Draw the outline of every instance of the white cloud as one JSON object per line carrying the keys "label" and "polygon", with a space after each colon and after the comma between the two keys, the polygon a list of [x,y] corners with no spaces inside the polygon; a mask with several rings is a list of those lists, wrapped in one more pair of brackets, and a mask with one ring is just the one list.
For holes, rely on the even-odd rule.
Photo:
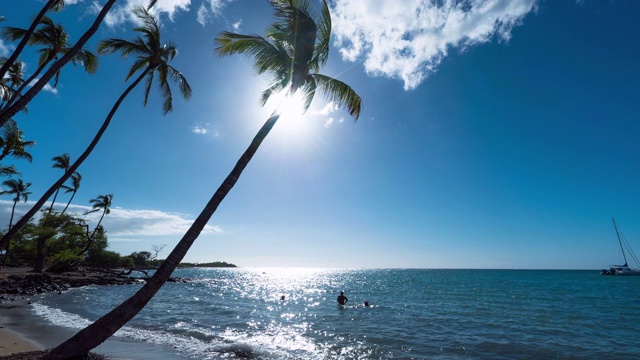
{"label": "white cloud", "polygon": [[451,0],[436,1],[422,0],[340,0],[333,3],[332,9],[333,33],[336,37],[335,45],[339,48],[343,58],[352,62],[363,58],[366,72],[371,75],[402,79],[406,90],[415,88],[431,74],[435,71],[450,49],[457,48],[464,50],[468,47],[490,41],[494,36],[507,42],[510,38],[512,29],[519,24],[524,16],[536,9],[536,0],[471,0],[467,1]]}
{"label": "white cloud", "polygon": [[234,30],[235,32],[236,30],[236,32],[240,30],[240,27],[242,23],[242,20],[240,20],[232,24],[232,26]]}
{"label": "white cloud", "polygon": [[193,133],[203,135],[208,133],[210,131],[204,126],[208,126],[210,124],[208,123],[204,124],[196,124],[192,129],[192,131]]}
{"label": "white cloud", "polygon": [[[110,214],[106,215],[102,222],[109,238],[121,240],[125,239],[134,240],[141,240],[145,237],[171,235],[182,236],[193,223],[186,214],[170,213],[154,210],[136,210],[117,208],[112,208]],[[7,227],[13,202],[8,200],[0,200],[0,227]],[[14,223],[25,213],[30,209],[35,202],[29,200],[27,203],[21,202],[17,204],[14,219]],[[76,214],[80,217],[92,207],[72,204],[68,208],[67,212]],[[102,213],[98,211],[84,216],[92,229],[96,225]],[[207,234],[224,232],[219,226],[206,225],[202,233]],[[61,203],[56,203],[55,210],[60,211],[67,204]],[[46,209],[51,204],[48,202],[41,208]]]}
{"label": "white cloud", "polygon": [[327,128],[331,127],[334,121],[334,119],[330,117],[330,119],[329,117],[325,123],[324,127]]}
{"label": "white cloud", "polygon": [[[133,12],[135,8],[140,7],[146,8],[149,4],[149,0],[126,0],[122,6],[114,6],[105,17],[104,22],[108,27],[115,27],[127,22],[138,23],[139,21]],[[175,15],[179,12],[188,12],[191,4],[191,0],[158,0],[154,7],[149,11],[153,14],[165,15],[172,21]],[[102,5],[95,1],[92,4],[93,12],[97,13],[102,7]]]}
{"label": "white cloud", "polygon": [[47,83],[42,89],[42,90],[53,93],[54,94],[58,94],[58,90],[57,88],[53,88],[50,84]]}
{"label": "white cloud", "polygon": [[209,12],[209,10],[203,5],[205,4],[201,4],[197,12],[197,22],[204,26],[207,22],[210,17]]}
{"label": "white cloud", "polygon": [[[117,237],[128,236],[150,236],[173,235],[183,235],[193,223],[193,220],[186,219],[184,214],[176,214],[163,212],[155,210],[133,210],[118,208],[112,208],[110,214],[105,216],[103,223],[108,235]],[[204,234],[222,232],[221,227],[206,225],[203,231]],[[102,213],[98,212],[87,215],[87,219],[96,223]]]}
{"label": "white cloud", "polygon": [[[204,0],[200,1],[188,0],[158,0],[150,12],[154,14],[162,15],[161,19],[166,16],[172,21],[176,15],[181,12],[189,12],[192,5],[197,7],[196,14],[196,21],[204,26],[210,20],[212,16],[218,16],[224,7],[234,0]],[[124,0],[123,5],[113,7],[104,19],[104,23],[110,27],[115,27],[127,23],[139,23],[133,11],[137,7],[144,7],[148,6],[149,0]],[[95,1],[91,4],[92,13],[97,13],[103,7],[99,2]]]}
{"label": "white cloud", "polygon": [[9,44],[5,44],[4,41],[0,40],[0,56],[7,57],[12,53],[15,48],[14,46]]}
{"label": "white cloud", "polygon": [[[328,129],[329,128],[334,125],[334,124],[336,121],[333,117],[329,117],[326,122],[325,121],[324,127]],[[338,119],[337,122],[341,124],[344,122],[344,117],[342,117]]]}
{"label": "white cloud", "polygon": [[[54,94],[58,94],[58,90],[57,88],[53,88],[48,82],[47,85],[46,83],[42,89],[43,90]],[[29,85],[30,88],[32,86],[36,83],[41,79],[39,78],[34,78]]]}
{"label": "white cloud", "polygon": [[[328,129],[337,121],[332,117],[328,115],[334,114],[333,113],[340,110],[339,106],[334,102],[330,101],[322,109],[312,112],[313,115],[329,116],[325,122],[324,127]],[[342,123],[345,119],[343,117],[337,120],[338,123]]]}
{"label": "white cloud", "polygon": [[221,10],[229,3],[234,0],[209,0],[211,10],[214,14],[219,15]]}
{"label": "white cloud", "polygon": [[328,115],[340,109],[339,108],[338,106],[335,102],[331,101],[326,104],[323,108],[317,111],[312,112],[312,114],[323,115]]}

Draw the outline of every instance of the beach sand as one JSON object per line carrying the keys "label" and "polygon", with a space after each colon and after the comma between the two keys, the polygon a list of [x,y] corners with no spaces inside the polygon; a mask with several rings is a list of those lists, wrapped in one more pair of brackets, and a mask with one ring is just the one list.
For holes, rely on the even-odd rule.
{"label": "beach sand", "polygon": [[8,355],[16,353],[40,350],[44,349],[41,345],[26,338],[19,334],[14,332],[7,328],[0,328],[0,356]]}

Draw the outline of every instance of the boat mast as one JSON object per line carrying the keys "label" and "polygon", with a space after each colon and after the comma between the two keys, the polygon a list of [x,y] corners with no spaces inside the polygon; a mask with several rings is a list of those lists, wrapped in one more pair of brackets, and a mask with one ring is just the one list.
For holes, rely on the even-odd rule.
{"label": "boat mast", "polygon": [[628,267],[625,253],[624,248],[621,241],[619,232],[614,218],[612,218],[612,219],[617,236],[625,262],[623,266]]}

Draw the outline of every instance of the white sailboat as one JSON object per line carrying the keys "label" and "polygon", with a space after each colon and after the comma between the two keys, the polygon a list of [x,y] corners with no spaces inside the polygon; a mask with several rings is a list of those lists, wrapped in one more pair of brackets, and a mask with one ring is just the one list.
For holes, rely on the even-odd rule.
{"label": "white sailboat", "polygon": [[[624,265],[611,265],[609,269],[602,269],[601,275],[629,276],[640,276],[640,268],[630,268],[628,265],[627,256],[627,252],[630,257],[636,264],[640,264],[640,262],[636,256],[626,240],[621,235],[614,218],[612,218],[617,237],[622,253],[624,260]],[[627,250],[625,253],[625,249]]]}

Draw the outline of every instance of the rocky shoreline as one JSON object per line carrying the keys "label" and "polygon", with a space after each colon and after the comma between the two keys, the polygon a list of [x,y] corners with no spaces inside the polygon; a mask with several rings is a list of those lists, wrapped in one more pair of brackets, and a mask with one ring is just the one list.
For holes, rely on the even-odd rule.
{"label": "rocky shoreline", "polygon": [[[147,277],[126,275],[122,272],[100,269],[93,269],[79,268],[72,271],[57,273],[34,273],[31,268],[22,267],[18,268],[7,267],[0,269],[0,308],[5,308],[9,307],[19,299],[27,299],[32,296],[43,293],[54,292],[63,292],[69,289],[91,285],[107,286],[128,285],[134,284],[146,281]],[[180,278],[171,278],[168,282],[185,282],[189,280]],[[130,270],[126,274],[131,274]],[[141,273],[147,273],[141,270]]]}
{"label": "rocky shoreline", "polygon": [[28,268],[5,268],[0,270],[0,295],[27,296],[31,296],[42,293],[51,292],[61,292],[72,288],[90,285],[118,285],[133,284],[144,280],[140,278],[134,278],[114,273],[92,270],[78,269],[72,272],[52,273],[34,273]]}

